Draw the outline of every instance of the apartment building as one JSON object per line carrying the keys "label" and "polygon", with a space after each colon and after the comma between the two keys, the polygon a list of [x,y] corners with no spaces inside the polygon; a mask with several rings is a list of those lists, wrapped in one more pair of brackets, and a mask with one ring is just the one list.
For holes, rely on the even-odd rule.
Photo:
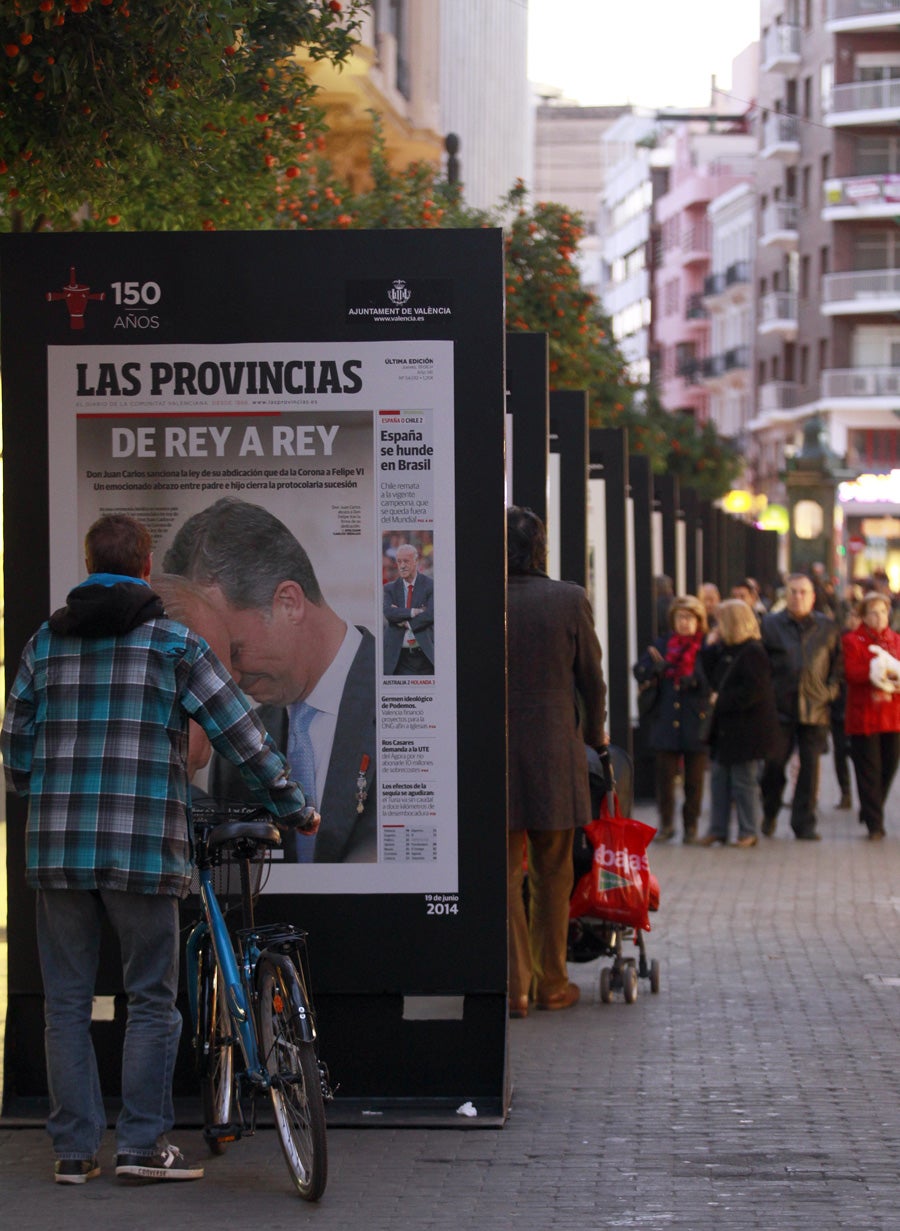
{"label": "apartment building", "polygon": [[329,130],[325,149],[336,170],[358,192],[370,185],[369,164],[374,111],[380,117],[389,163],[398,172],[416,160],[447,168],[446,137],[452,132],[458,140],[457,167],[467,203],[480,208],[495,207],[517,178],[530,179],[532,164],[532,106],[527,74],[527,0],[375,0],[362,21],[361,40],[347,64],[338,69],[326,62],[308,64],[309,75],[321,90],[317,101],[325,108]]}
{"label": "apartment building", "polygon": [[[798,444],[802,424],[816,411],[823,418],[832,450],[861,472],[880,475],[900,466],[900,230],[895,220],[900,214],[900,0],[762,0],[758,189],[761,221],[756,270],[757,352],[757,413],[753,423],[760,489],[777,500],[784,493],[779,476],[787,455]],[[846,537],[872,541],[872,551],[860,554],[857,572],[888,563],[900,574],[900,525],[893,502],[870,499],[883,485],[862,484],[868,499],[845,499]],[[878,518],[878,533],[862,534],[865,517]]]}
{"label": "apartment building", "polygon": [[[742,454],[747,455],[747,426],[752,418],[755,404],[753,362],[755,336],[754,267],[757,230],[757,204],[755,181],[749,176],[712,200],[708,209],[712,271],[705,280],[703,296],[697,308],[709,316],[708,355],[702,362],[700,376],[709,397],[708,416],[722,435],[736,441]],[[748,470],[747,481],[753,482],[753,472]]]}
{"label": "apartment building", "polygon": [[653,322],[651,268],[651,237],[655,199],[667,189],[672,150],[659,147],[658,125],[654,113],[631,110],[608,127],[601,139],[609,166],[600,200],[597,228],[600,244],[600,265],[598,291],[604,309],[611,319],[613,335],[627,364],[630,379],[640,385],[647,385],[651,375],[650,360]]}
{"label": "apartment building", "polygon": [[[673,153],[667,191],[655,202],[657,241],[655,245],[653,354],[657,389],[664,409],[687,412],[702,424],[710,417],[710,399],[713,388],[721,394],[732,375],[746,378],[750,352],[738,344],[725,348],[725,337],[738,334],[736,326],[750,301],[751,264],[750,233],[738,228],[726,229],[723,217],[720,221],[717,260],[729,262],[711,268],[713,254],[710,206],[718,198],[753,179],[756,141],[743,116],[711,116],[678,121],[665,140]],[[742,257],[724,240],[735,237],[744,242]],[[713,340],[713,319],[717,327]]]}

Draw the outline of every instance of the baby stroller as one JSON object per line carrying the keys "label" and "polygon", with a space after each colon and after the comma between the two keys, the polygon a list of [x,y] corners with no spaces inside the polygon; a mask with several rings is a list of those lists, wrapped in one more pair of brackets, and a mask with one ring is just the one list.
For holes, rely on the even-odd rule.
{"label": "baby stroller", "polygon": [[[643,928],[622,922],[620,911],[604,917],[602,905],[592,906],[589,913],[580,913],[587,896],[584,891],[595,864],[595,846],[591,839],[592,827],[577,827],[575,834],[573,855],[575,872],[575,890],[572,895],[567,958],[573,962],[586,962],[602,956],[613,957],[612,965],[603,967],[600,972],[600,998],[605,1003],[611,1002],[614,992],[621,991],[626,1003],[633,1003],[637,996],[639,979],[648,979],[651,992],[655,994],[660,991],[660,963],[655,959],[648,962]],[[621,749],[611,746],[605,759],[589,747],[588,752],[592,815],[600,819],[605,811],[614,817],[621,810],[627,818],[633,807],[633,769],[630,757]],[[657,910],[659,903],[659,888],[655,878],[649,873],[649,911]],[[650,831],[643,839],[648,842],[655,831],[634,821],[640,829]],[[633,942],[634,950],[625,955],[624,944]]]}

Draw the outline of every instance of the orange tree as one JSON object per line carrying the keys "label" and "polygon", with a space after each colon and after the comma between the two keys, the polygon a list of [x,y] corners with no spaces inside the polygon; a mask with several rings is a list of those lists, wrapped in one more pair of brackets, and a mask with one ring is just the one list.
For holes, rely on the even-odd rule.
{"label": "orange tree", "polygon": [[365,0],[220,0],[213,5],[188,0],[6,0],[0,7],[0,227],[7,229],[73,228],[182,229],[272,226],[277,187],[304,179],[321,137],[321,115],[312,103],[313,89],[294,50],[300,47],[308,58],[344,62],[356,40]]}
{"label": "orange tree", "polygon": [[327,136],[318,143],[325,150],[307,164],[307,181],[279,184],[277,209],[282,227],[380,229],[470,227],[500,225],[494,212],[477,210],[465,204],[462,185],[448,183],[429,162],[414,162],[398,170],[392,169],[379,115],[373,111],[368,166],[371,187],[361,192],[353,193],[335,177],[327,158]]}
{"label": "orange tree", "polygon": [[634,388],[628,377],[625,361],[612,336],[611,327],[596,296],[585,288],[575,260],[577,245],[583,234],[580,216],[560,204],[540,202],[527,209],[524,184],[517,183],[507,199],[512,214],[505,233],[507,325],[512,331],[540,331],[548,333],[551,388],[563,389],[585,389],[589,392],[591,421],[594,426],[607,425],[618,416],[626,416],[633,406]]}
{"label": "orange tree", "polygon": [[638,434],[636,445],[640,449],[640,433],[645,432],[652,437],[657,459],[656,469],[675,474],[683,485],[693,488],[702,499],[714,500],[722,496],[732,487],[743,471],[744,461],[735,444],[721,435],[711,420],[699,426],[692,415],[682,412],[668,412],[661,407],[655,388],[647,390],[643,412],[632,428],[632,432]]}

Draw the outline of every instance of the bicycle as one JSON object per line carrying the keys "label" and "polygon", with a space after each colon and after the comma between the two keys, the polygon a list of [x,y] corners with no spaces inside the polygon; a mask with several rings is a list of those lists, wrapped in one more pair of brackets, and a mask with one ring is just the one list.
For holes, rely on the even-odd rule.
{"label": "bicycle", "polygon": [[[205,1139],[212,1154],[222,1154],[228,1143],[255,1132],[257,1103],[261,1095],[270,1097],[276,1128],[291,1177],[301,1197],[312,1202],[320,1199],[327,1183],[327,1147],[324,1103],[332,1097],[327,1070],[318,1057],[314,1011],[310,991],[306,933],[289,924],[255,925],[254,905],[271,849],[281,844],[281,834],[267,811],[250,805],[193,804],[196,871],[202,914],[191,930],[186,943],[188,997],[192,1021],[195,1063],[201,1087]],[[234,865],[238,869],[242,926],[230,931],[213,880],[220,880],[220,892],[231,893]]]}

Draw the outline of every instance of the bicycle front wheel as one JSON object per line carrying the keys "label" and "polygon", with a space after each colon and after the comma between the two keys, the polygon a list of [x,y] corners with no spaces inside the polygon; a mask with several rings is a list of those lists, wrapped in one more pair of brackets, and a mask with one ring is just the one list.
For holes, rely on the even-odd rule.
{"label": "bicycle front wheel", "polygon": [[200,950],[198,966],[198,1005],[197,1064],[200,1078],[205,1138],[212,1153],[221,1155],[225,1148],[225,1140],[232,1139],[229,1133],[234,1097],[234,1039],[231,1016],[220,990],[220,983],[211,944],[207,943]]}
{"label": "bicycle front wheel", "polygon": [[276,1127],[291,1177],[301,1197],[309,1201],[317,1201],[324,1191],[327,1180],[326,1123],[321,1079],[314,1043],[304,1038],[301,1023],[309,1014],[305,993],[296,969],[288,959],[282,959],[276,964],[263,958],[258,968],[258,1006],[259,1036],[264,1062],[274,1082],[270,1089]]}

